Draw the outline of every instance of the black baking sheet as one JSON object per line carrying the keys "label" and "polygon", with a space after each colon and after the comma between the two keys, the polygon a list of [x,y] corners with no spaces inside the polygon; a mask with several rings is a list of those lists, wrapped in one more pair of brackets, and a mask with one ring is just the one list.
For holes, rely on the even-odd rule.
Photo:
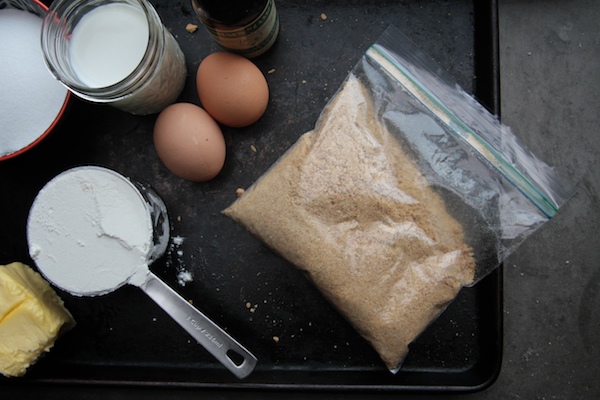
{"label": "black baking sheet", "polygon": [[[151,267],[153,271],[252,351],[260,359],[256,370],[242,382],[230,374],[137,288],[127,287],[99,298],[78,298],[59,292],[79,324],[21,379],[0,379],[0,385],[59,383],[247,388],[418,391],[475,391],[491,385],[499,372],[502,352],[502,284],[500,269],[472,288],[464,289],[441,317],[433,323],[413,345],[400,373],[391,375],[370,346],[335,312],[303,275],[258,242],[241,227],[220,213],[236,199],[236,188],[247,188],[305,132],[312,128],[323,107],[370,44],[392,23],[451,73],[466,90],[476,95],[492,112],[498,112],[496,4],[494,0],[316,1],[277,1],[281,24],[280,39],[269,53],[254,60],[267,78],[270,88],[270,104],[264,117],[255,125],[242,129],[224,129],[228,153],[224,170],[215,180],[203,184],[187,182],[174,176],[159,162],[151,141],[155,116],[132,116],[115,109],[74,100],[62,124],[50,137],[30,152],[0,164],[0,264],[19,260],[33,265],[27,254],[25,228],[28,210],[38,190],[55,175],[75,165],[94,164],[105,166],[154,187],[168,206],[173,235],[184,239],[180,245],[172,241],[167,255]],[[179,42],[187,58],[188,81],[180,100],[199,104],[195,89],[195,72],[202,57],[218,50],[202,28],[192,35],[185,30],[186,23],[198,23],[187,1],[153,0],[164,23]],[[177,279],[179,271],[190,271],[194,280],[182,286]]]}

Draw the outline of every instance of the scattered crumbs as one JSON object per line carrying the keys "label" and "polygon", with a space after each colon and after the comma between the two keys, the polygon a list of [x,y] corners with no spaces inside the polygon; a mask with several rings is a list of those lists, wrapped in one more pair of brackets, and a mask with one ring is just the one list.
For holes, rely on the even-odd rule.
{"label": "scattered crumbs", "polygon": [[277,336],[273,336],[273,341],[277,343],[279,342],[280,338]]}
{"label": "scattered crumbs", "polygon": [[196,32],[198,29],[198,25],[192,24],[193,23],[188,23],[185,28],[187,32],[192,33]]}
{"label": "scattered crumbs", "polygon": [[236,190],[236,194],[238,197],[242,195],[243,193],[244,195],[245,190],[242,188],[237,188]]}
{"label": "scattered crumbs", "polygon": [[324,13],[323,12],[320,16],[321,20],[325,21],[326,19],[327,21],[327,15]]}
{"label": "scattered crumbs", "polygon": [[185,240],[185,238],[180,236],[177,236],[173,237],[173,243],[176,245],[182,245]]}
{"label": "scattered crumbs", "polygon": [[183,253],[184,254],[182,250],[177,250],[177,255],[181,257],[182,255],[183,257]]}
{"label": "scattered crumbs", "polygon": [[253,305],[249,302],[246,302],[246,308],[250,309],[252,306]]}
{"label": "scattered crumbs", "polygon": [[306,80],[302,80],[301,82],[302,84],[306,84],[308,82]]}
{"label": "scattered crumbs", "polygon": [[566,259],[565,264],[569,264],[570,262],[571,261],[567,260]]}
{"label": "scattered crumbs", "polygon": [[188,303],[192,305],[193,305],[193,300],[192,299],[188,299]]}
{"label": "scattered crumbs", "polygon": [[254,152],[256,153],[257,151],[256,147],[254,145],[250,145],[250,149]]}
{"label": "scattered crumbs", "polygon": [[527,55],[530,56],[532,55],[532,52],[528,52]]}
{"label": "scattered crumbs", "polygon": [[177,216],[177,221],[180,222],[181,222],[182,219],[181,216]]}
{"label": "scattered crumbs", "polygon": [[269,70],[268,69],[267,73],[270,74],[274,73],[276,70],[277,69],[273,68]]}
{"label": "scattered crumbs", "polygon": [[152,319],[153,322],[156,322],[157,320],[156,316],[155,318],[154,316]]}
{"label": "scattered crumbs", "polygon": [[193,280],[193,276],[192,275],[189,271],[183,270],[178,273],[177,278],[179,285],[184,286]]}

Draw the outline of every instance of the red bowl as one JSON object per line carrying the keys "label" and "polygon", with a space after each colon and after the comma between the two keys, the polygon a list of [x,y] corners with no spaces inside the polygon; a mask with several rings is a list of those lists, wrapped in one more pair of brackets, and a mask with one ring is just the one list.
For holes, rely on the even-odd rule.
{"label": "red bowl", "polygon": [[[50,134],[58,124],[65,112],[71,99],[71,94],[65,87],[65,93],[62,104],[58,112],[54,118],[44,131],[39,133],[36,139],[30,142],[19,149],[0,156],[0,161],[10,159],[22,154],[34,147]],[[48,9],[46,5],[37,0],[5,0],[2,4],[3,8],[0,8],[0,14],[3,10],[10,9],[16,9],[30,12],[38,16],[42,19],[46,16]],[[44,62],[41,53],[41,43],[40,46],[40,62]],[[2,127],[0,127],[0,140],[2,140]],[[29,107],[25,103],[22,107]],[[0,147],[0,154],[1,154],[2,150]],[[9,101],[6,99],[2,101]]]}

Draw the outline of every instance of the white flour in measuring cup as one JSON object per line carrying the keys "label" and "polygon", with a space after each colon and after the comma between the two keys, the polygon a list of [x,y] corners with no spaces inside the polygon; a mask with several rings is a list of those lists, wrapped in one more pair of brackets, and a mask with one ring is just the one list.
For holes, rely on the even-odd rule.
{"label": "white flour in measuring cup", "polygon": [[[133,183],[114,171],[100,167],[86,166],[71,169],[62,173],[49,182],[38,194],[30,210],[27,233],[30,254],[43,274],[56,285],[75,295],[90,296],[105,294],[127,283],[139,286],[144,282],[149,272],[148,265],[156,251],[154,222],[152,217],[155,212],[152,206]],[[163,252],[168,237],[158,241]],[[161,229],[167,236],[169,229]],[[167,217],[161,222],[166,224]]]}
{"label": "white flour in measuring cup", "polygon": [[139,287],[220,362],[241,380],[252,372],[257,362],[256,357],[227,333],[150,271],[148,266],[166,250],[168,240],[169,226],[165,205],[153,191],[130,181],[116,172],[101,167],[85,166],[65,171],[47,183],[37,195],[29,214],[27,232],[30,255],[44,276],[57,286],[76,296],[92,296],[106,294],[126,284]]}

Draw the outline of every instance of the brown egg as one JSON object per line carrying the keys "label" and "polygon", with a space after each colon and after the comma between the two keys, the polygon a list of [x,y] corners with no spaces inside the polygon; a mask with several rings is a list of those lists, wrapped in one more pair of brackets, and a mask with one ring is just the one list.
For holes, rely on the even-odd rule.
{"label": "brown egg", "polygon": [[207,181],[215,177],[221,170],[224,164],[226,153],[225,141],[219,126],[207,112],[198,106],[190,103],[176,103],[163,110],[157,118],[154,128],[154,144],[159,157],[168,169],[176,175],[187,180],[201,182]]}
{"label": "brown egg", "polygon": [[258,67],[249,60],[241,56],[225,52],[216,52],[203,59],[198,68],[196,78],[196,83],[199,97],[203,107],[215,119],[226,126],[235,127],[243,127],[254,123],[265,113],[269,98],[269,91],[266,79]]}

